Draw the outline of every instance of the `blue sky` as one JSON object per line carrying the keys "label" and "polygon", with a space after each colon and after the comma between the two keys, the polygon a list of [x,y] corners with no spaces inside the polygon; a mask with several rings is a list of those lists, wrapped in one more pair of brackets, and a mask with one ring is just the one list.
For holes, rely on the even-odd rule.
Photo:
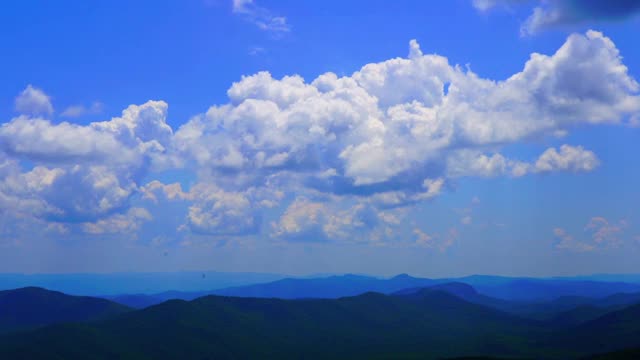
{"label": "blue sky", "polygon": [[30,0],[6,4],[0,16],[0,78],[0,268],[1,272],[93,272],[207,270],[265,272],[295,274],[350,272],[386,275],[405,272],[425,276],[452,276],[479,273],[510,275],[560,275],[640,271],[635,260],[640,254],[639,180],[640,50],[636,45],[640,19],[634,2],[466,0],[439,2],[405,1],[301,2],[224,0],[51,2]]}

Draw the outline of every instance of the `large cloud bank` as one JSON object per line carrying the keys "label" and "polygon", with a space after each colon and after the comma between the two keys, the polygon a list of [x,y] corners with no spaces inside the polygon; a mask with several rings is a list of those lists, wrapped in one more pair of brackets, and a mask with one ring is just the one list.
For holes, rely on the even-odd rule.
{"label": "large cloud bank", "polygon": [[[534,139],[554,138],[578,126],[628,123],[640,113],[639,84],[629,75],[613,42],[598,31],[571,35],[553,55],[532,54],[521,71],[504,80],[485,79],[468,69],[450,64],[445,56],[424,55],[415,39],[410,42],[408,57],[368,64],[348,77],[326,72],[309,82],[296,75],[275,79],[267,71],[243,77],[228,89],[228,103],[213,106],[173,130],[167,123],[168,105],[160,100],[127,107],[118,118],[86,125],[54,121],[48,95],[30,85],[20,96],[16,108],[25,112],[0,126],[0,212],[68,226],[80,223],[87,233],[100,233],[112,228],[134,231],[153,216],[131,203],[137,198],[151,206],[160,202],[186,201],[188,209],[181,231],[217,235],[246,235],[266,229],[272,239],[293,240],[380,239],[392,237],[403,207],[437,197],[456,177],[519,177],[538,173],[594,171],[600,162],[596,154],[577,144],[562,144],[541,150],[536,158],[512,159],[500,153],[507,147]],[[156,172],[175,170],[191,174],[198,184],[184,190],[180,184],[164,184],[153,179]],[[261,222],[264,211],[281,211],[278,220],[266,225]],[[424,244],[428,234],[417,233]]]}

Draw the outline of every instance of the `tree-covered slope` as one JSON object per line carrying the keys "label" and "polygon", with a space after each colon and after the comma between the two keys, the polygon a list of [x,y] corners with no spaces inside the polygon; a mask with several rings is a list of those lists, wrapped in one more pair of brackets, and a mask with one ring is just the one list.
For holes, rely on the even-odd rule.
{"label": "tree-covered slope", "polygon": [[61,322],[82,321],[102,319],[129,311],[128,307],[100,298],[73,296],[54,291],[33,287],[0,291],[0,333],[4,333],[17,330],[23,330]]}
{"label": "tree-covered slope", "polygon": [[303,358],[406,357],[418,356],[437,357],[476,355],[520,356],[533,346],[528,339],[530,335],[544,330],[528,322],[495,310],[472,304],[444,292],[430,292],[422,297],[409,299],[375,293],[332,300],[286,300],[209,296],[189,302],[175,300],[95,324],[68,324],[50,327],[33,332],[6,337],[0,340],[0,357],[37,359],[55,357],[67,359],[82,358],[129,358],[133,359],[184,358],[212,359],[237,358]]}

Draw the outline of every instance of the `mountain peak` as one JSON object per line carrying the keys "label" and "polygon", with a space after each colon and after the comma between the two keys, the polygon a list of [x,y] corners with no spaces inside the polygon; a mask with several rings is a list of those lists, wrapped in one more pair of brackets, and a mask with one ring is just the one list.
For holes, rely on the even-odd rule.
{"label": "mountain peak", "polygon": [[415,278],[405,273],[401,273],[403,274],[399,274],[391,278],[391,280],[402,280],[411,279],[415,279]]}

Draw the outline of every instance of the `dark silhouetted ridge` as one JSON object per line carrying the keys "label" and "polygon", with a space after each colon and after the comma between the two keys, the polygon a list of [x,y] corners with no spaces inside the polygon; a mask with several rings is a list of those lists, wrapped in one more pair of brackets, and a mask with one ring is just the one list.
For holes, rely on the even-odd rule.
{"label": "dark silhouetted ridge", "polygon": [[130,308],[104,299],[98,298],[66,295],[62,293],[35,287],[25,287],[20,289],[0,291],[0,333],[4,333],[17,330],[23,330],[61,322],[84,321],[100,319],[129,311]]}

